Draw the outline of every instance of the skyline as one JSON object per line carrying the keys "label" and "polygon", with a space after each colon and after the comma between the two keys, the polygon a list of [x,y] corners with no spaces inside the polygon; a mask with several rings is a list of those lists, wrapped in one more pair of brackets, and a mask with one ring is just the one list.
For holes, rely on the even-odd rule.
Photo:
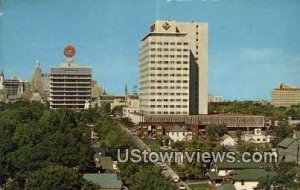
{"label": "skyline", "polygon": [[93,0],[88,2],[80,0],[74,2],[69,0],[59,1],[40,1],[30,0],[25,2],[12,0],[4,3],[3,10],[5,14],[0,17],[0,70],[2,67],[7,78],[17,75],[26,80],[30,80],[36,60],[39,59],[44,72],[50,73],[50,67],[57,65],[64,61],[63,48],[70,43],[77,49],[74,60],[84,66],[91,66],[93,70],[93,77],[108,93],[123,94],[126,83],[130,88],[138,84],[138,46],[140,41],[149,31],[149,27],[154,20],[169,20],[207,22],[209,29],[209,54],[208,58],[209,76],[208,85],[210,94],[223,96],[227,100],[247,100],[270,99],[271,90],[281,82],[300,87],[300,81],[298,75],[300,71],[300,35],[298,35],[300,18],[300,1],[291,0],[286,3],[282,1],[238,1],[208,0],[174,1],[166,0],[133,1],[129,0],[99,1]]}

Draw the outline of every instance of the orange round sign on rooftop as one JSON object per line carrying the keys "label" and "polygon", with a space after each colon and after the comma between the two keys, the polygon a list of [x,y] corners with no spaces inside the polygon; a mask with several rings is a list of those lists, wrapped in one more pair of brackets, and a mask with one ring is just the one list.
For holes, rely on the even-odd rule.
{"label": "orange round sign on rooftop", "polygon": [[76,52],[74,47],[70,45],[69,45],[65,47],[64,50],[64,55],[69,58],[73,57],[75,55],[75,51]]}

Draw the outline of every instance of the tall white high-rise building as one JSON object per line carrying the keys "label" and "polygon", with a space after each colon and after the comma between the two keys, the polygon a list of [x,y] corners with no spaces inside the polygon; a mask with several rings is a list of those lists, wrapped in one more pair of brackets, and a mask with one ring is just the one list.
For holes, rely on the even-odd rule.
{"label": "tall white high-rise building", "polygon": [[145,114],[154,115],[178,115],[201,114],[207,114],[208,100],[208,40],[208,27],[207,23],[183,22],[157,20],[151,25],[149,33],[141,40],[139,52],[140,92],[141,109]]}

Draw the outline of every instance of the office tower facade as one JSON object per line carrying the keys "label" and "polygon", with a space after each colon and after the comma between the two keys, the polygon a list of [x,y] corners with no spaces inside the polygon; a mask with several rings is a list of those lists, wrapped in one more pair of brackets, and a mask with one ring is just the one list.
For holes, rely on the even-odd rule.
{"label": "office tower facade", "polygon": [[299,105],[300,103],[300,88],[293,87],[289,86],[286,84],[280,84],[279,86],[274,89],[271,93],[271,105],[273,105],[277,107],[289,107],[293,105]]}
{"label": "office tower facade", "polygon": [[167,21],[155,21],[150,28],[150,32],[141,40],[139,52],[140,93],[141,109],[145,114],[154,115],[178,115],[201,114],[207,114],[208,98],[207,88],[208,78],[208,27],[206,23],[185,22]]}
{"label": "office tower facade", "polygon": [[92,71],[90,67],[84,67],[74,62],[71,58],[75,52],[71,55],[70,50],[71,51],[73,47],[67,46],[65,49],[65,54],[67,58],[66,62],[62,63],[62,65],[58,67],[51,67],[50,86],[50,109],[64,108],[79,109],[84,109],[89,102],[90,104],[91,98],[91,91]]}

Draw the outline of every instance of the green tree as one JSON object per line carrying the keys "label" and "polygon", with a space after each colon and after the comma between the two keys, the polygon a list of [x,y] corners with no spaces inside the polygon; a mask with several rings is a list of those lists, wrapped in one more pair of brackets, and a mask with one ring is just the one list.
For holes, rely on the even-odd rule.
{"label": "green tree", "polygon": [[11,189],[23,188],[28,173],[33,173],[52,165],[57,164],[72,168],[82,169],[87,166],[92,157],[89,148],[89,139],[90,131],[85,127],[87,121],[96,120],[99,113],[97,110],[89,110],[90,116],[87,120],[83,120],[85,113],[77,112],[65,109],[53,110],[49,110],[44,104],[27,102],[18,102],[10,104],[0,104],[0,184],[7,183],[11,184]]}
{"label": "green tree", "polygon": [[291,126],[286,122],[281,122],[279,126],[275,128],[274,132],[275,132],[276,139],[275,139],[277,144],[278,143],[285,139],[287,137],[292,137],[294,132],[294,130],[293,126]]}
{"label": "green tree", "polygon": [[105,114],[110,114],[111,110],[111,104],[108,102],[103,102],[100,107],[99,109],[100,113]]}
{"label": "green tree", "polygon": [[120,174],[123,180],[124,178],[127,184],[129,184],[129,188],[133,190],[138,190],[142,189],[147,190],[157,189],[159,186],[159,189],[171,190],[176,189],[176,186],[171,181],[171,180],[163,176],[160,171],[160,168],[152,164],[144,164],[146,163],[140,164],[134,163],[128,162],[130,163],[126,163],[120,164]]}
{"label": "green tree", "polygon": [[227,133],[227,129],[225,125],[208,125],[205,129],[205,131],[207,135],[210,140],[219,140],[223,135]]}
{"label": "green tree", "polygon": [[259,179],[259,184],[257,188],[259,189],[257,190],[272,190],[270,189],[274,188],[275,182],[276,180],[276,176],[268,175],[267,176],[263,176],[265,177]]}
{"label": "green tree", "polygon": [[98,119],[95,126],[95,132],[98,134],[101,145],[106,148],[114,150],[118,148],[124,148],[129,146],[129,139],[128,135],[121,127],[118,122],[114,121],[113,119],[108,116],[103,115],[102,117],[98,118]]}
{"label": "green tree", "polygon": [[111,110],[113,111],[111,111],[114,116],[120,116],[120,118],[123,114],[123,108],[126,106],[116,106]]}
{"label": "green tree", "polygon": [[282,162],[281,163],[280,162],[275,170],[273,175],[269,175],[262,178],[259,181],[258,189],[261,190],[269,190],[273,189],[278,190],[286,189],[291,190],[298,190],[300,187],[299,181],[297,181],[298,179],[298,175],[300,172],[299,166],[296,163]]}
{"label": "green tree", "polygon": [[82,176],[76,171],[65,167],[59,166],[49,166],[42,169],[28,174],[25,184],[25,189],[32,190],[52,189],[56,189],[73,190],[80,189],[82,184]]}

